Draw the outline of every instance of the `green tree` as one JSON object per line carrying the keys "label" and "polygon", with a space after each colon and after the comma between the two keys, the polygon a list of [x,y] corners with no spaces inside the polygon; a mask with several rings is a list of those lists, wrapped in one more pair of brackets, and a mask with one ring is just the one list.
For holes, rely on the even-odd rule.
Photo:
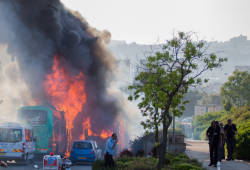
{"label": "green tree", "polygon": [[233,75],[229,77],[227,82],[222,85],[221,90],[222,101],[224,105],[224,108],[229,111],[233,105],[234,106],[240,107],[246,105],[250,105],[250,75],[247,71],[245,72],[241,72],[237,70],[235,71],[234,71]]}
{"label": "green tree", "polygon": [[[163,128],[163,139],[160,144],[160,151],[159,156],[158,169],[162,169],[165,162],[165,154],[166,150],[168,129],[172,121],[173,116],[180,116],[185,109],[184,105],[188,102],[182,99],[184,95],[188,90],[190,86],[199,85],[207,79],[203,80],[200,77],[202,73],[220,66],[226,59],[222,58],[217,58],[215,54],[207,54],[206,51],[207,48],[204,41],[194,41],[194,34],[179,32],[177,36],[174,36],[172,40],[167,41],[164,45],[161,51],[152,56],[147,57],[145,62],[141,66],[138,74],[135,79],[135,83],[131,86],[129,88],[134,90],[133,95],[128,99],[135,100],[142,98],[144,101],[146,99],[154,102],[156,107],[162,110],[159,115]],[[157,98],[153,96],[157,96],[158,101],[153,101]]]}
{"label": "green tree", "polygon": [[155,137],[155,145],[158,146],[159,144],[159,126],[161,123],[159,115],[159,108],[154,105],[151,105],[149,104],[144,111],[142,109],[141,112],[143,112],[143,117],[147,117],[148,118],[144,121],[141,121],[141,125],[143,126],[146,131],[146,135],[147,134],[152,130],[153,130]]}
{"label": "green tree", "polygon": [[[143,126],[146,131],[146,134],[153,130],[155,138],[155,144],[157,149],[159,144],[159,127],[161,123],[160,114],[161,110],[158,104],[159,100],[162,100],[158,97],[161,97],[155,92],[157,91],[150,91],[153,93],[149,96],[150,95],[144,95],[141,99],[140,103],[138,105],[139,109],[140,109],[143,116],[147,118],[145,119],[147,120],[141,121],[141,125]],[[131,86],[128,88],[133,89],[136,85],[136,90],[135,94],[134,99],[138,99],[139,95],[137,95],[137,92],[141,91],[148,85],[143,81],[138,81],[133,85],[135,86]],[[149,72],[147,72],[147,70],[143,70],[145,71],[144,74],[152,74]],[[155,83],[159,85],[159,80],[157,79]],[[131,96],[130,95],[129,100],[133,100],[133,97]],[[145,65],[144,61],[142,61],[142,65]],[[157,155],[158,153],[158,149],[157,150]]]}

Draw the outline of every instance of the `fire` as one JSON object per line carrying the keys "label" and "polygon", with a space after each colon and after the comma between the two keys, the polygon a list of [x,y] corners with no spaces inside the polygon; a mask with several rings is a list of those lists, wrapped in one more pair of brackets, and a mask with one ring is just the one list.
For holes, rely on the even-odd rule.
{"label": "fire", "polygon": [[111,136],[113,132],[109,131],[102,130],[100,136],[102,139],[105,139]]}
{"label": "fire", "polygon": [[86,138],[85,133],[87,129],[88,134],[87,132],[88,137],[89,136],[100,136],[100,138],[105,139],[106,139],[110,136],[111,136],[113,132],[109,130],[105,131],[106,130],[102,130],[100,134],[94,133],[91,129],[90,117],[88,117],[82,124],[83,129],[83,133],[80,138],[81,140],[85,140]]}
{"label": "fire", "polygon": [[[83,73],[81,72],[77,75],[72,75],[62,64],[59,56],[55,56],[53,65],[51,73],[47,74],[44,82],[44,86],[47,98],[50,102],[56,109],[58,112],[53,113],[55,114],[53,115],[59,119],[62,119],[60,112],[63,112],[66,125],[67,145],[66,155],[69,155],[69,150],[71,145],[73,141],[72,132],[74,128],[74,122],[78,114],[82,112],[84,108],[84,104],[86,103],[87,99],[85,88],[85,78]],[[123,123],[119,121],[110,129],[103,129],[97,130],[96,128],[92,130],[91,121],[91,114],[86,112],[85,119],[81,124],[82,128],[82,135],[79,134],[79,139],[84,140],[91,136],[95,137],[99,137],[100,139],[104,140],[111,136],[113,132],[112,129],[117,131],[119,136],[121,137],[119,141],[119,146],[124,146],[123,139],[124,141],[124,130]],[[53,139],[54,141],[57,139]]]}
{"label": "fire", "polygon": [[70,141],[72,141],[72,130],[74,127],[73,123],[75,119],[79,112],[81,112],[86,101],[85,85],[84,76],[82,72],[81,72],[77,75],[70,75],[70,73],[64,68],[60,65],[60,60],[59,56],[55,56],[54,59],[54,63],[52,68],[52,72],[46,76],[45,84],[45,90],[47,94],[47,96],[51,101],[52,105],[59,111],[63,111],[66,122],[66,128],[68,135],[68,143],[67,150],[69,150]]}
{"label": "fire", "polygon": [[82,123],[83,129],[83,133],[80,138],[81,140],[85,140],[86,138],[85,134],[85,130],[89,131],[88,132],[88,136],[89,134],[91,137],[92,134],[90,120],[90,118],[88,117],[85,122]]}

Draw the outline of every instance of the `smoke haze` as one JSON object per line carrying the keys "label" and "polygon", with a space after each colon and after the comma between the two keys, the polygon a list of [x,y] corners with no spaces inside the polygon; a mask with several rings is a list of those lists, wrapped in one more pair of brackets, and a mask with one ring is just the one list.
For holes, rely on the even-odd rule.
{"label": "smoke haze", "polygon": [[[115,130],[114,125],[118,114],[122,112],[115,98],[106,92],[112,77],[112,71],[114,67],[114,57],[106,50],[105,45],[110,42],[111,34],[107,31],[100,31],[91,27],[83,17],[78,12],[74,12],[67,9],[61,4],[59,0],[14,0],[12,1],[0,0],[0,44],[5,47],[0,49],[1,53],[1,66],[0,68],[2,73],[6,72],[6,75],[0,75],[2,82],[0,88],[5,90],[5,93],[1,93],[1,97],[10,96],[17,102],[12,102],[12,113],[19,106],[27,104],[35,101],[39,104],[51,104],[50,98],[45,94],[44,83],[47,74],[51,74],[55,54],[59,56],[62,66],[69,71],[72,76],[78,75],[81,71],[85,78],[85,89],[87,96],[87,101],[82,112],[77,117],[74,122],[76,125],[73,134],[75,139],[78,138],[82,130],[81,124],[84,120],[86,114],[91,114],[91,122],[94,132],[98,133],[102,129],[110,129]],[[5,49],[6,57],[2,56]],[[28,97],[30,92],[31,98]]]}

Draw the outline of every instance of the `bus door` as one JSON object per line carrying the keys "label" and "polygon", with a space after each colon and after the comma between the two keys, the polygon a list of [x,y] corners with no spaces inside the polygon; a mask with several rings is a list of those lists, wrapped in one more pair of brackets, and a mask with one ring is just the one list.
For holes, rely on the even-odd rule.
{"label": "bus door", "polygon": [[35,150],[35,146],[32,130],[30,129],[25,129],[25,145],[24,143],[25,147],[25,153],[27,153],[33,157],[33,153]]}

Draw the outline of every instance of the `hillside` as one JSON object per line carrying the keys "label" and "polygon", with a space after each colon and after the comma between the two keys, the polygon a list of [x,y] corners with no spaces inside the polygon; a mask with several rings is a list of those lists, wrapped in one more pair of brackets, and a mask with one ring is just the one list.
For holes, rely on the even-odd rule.
{"label": "hillside", "polygon": [[[214,42],[208,42],[209,47],[208,52],[215,52],[219,56],[228,58],[228,62],[224,63],[222,68],[219,69],[212,72],[209,72],[203,75],[210,79],[209,83],[203,88],[209,93],[218,93],[221,85],[225,82],[230,74],[234,71],[236,66],[241,66],[250,65],[250,40],[245,36],[240,35],[240,36],[232,38],[228,41],[222,42],[212,41]],[[128,76],[127,72],[129,71],[129,76],[131,76],[130,81],[134,75],[136,65],[139,61],[139,60],[155,51],[159,50],[160,46],[155,44],[147,45],[132,43],[129,44],[124,41],[112,41],[109,46],[109,48],[112,52],[118,61],[123,65],[119,72],[123,72],[125,70],[126,74],[124,75]],[[124,68],[124,62],[120,62],[125,60],[127,64]],[[119,63],[117,67],[120,67]],[[209,88],[206,87],[209,86]]]}

